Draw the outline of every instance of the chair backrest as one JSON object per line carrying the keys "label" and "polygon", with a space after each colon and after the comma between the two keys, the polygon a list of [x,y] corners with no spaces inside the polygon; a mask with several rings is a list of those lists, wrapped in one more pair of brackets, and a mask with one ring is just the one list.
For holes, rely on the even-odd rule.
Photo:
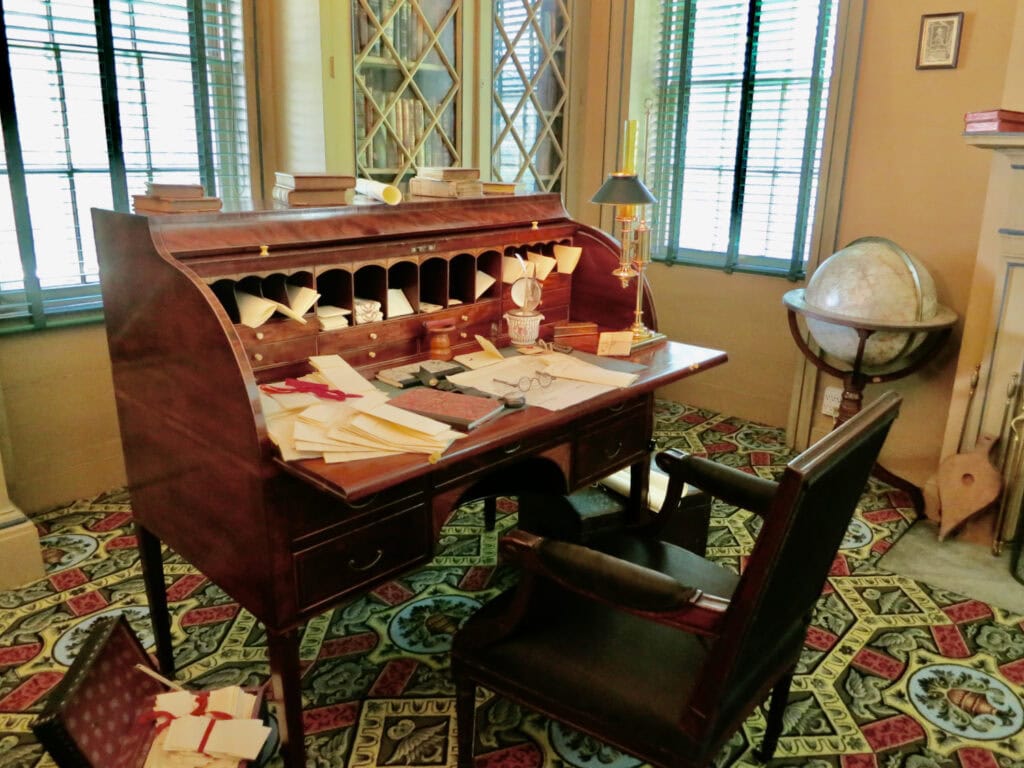
{"label": "chair backrest", "polygon": [[153,696],[166,690],[161,683],[136,669],[135,664],[143,664],[152,669],[152,662],[123,616],[94,625],[63,680],[50,694],[42,713],[32,724],[33,733],[61,768],[133,768],[141,763],[154,733],[153,722],[140,721],[140,715],[152,711]]}
{"label": "chair backrest", "polygon": [[795,458],[787,466],[779,482],[778,491],[733,596],[716,645],[691,701],[691,709],[700,714],[713,729],[716,723],[726,728],[739,715],[745,703],[766,692],[797,663],[810,616],[822,590],[837,552],[901,402],[900,396],[890,391]]}

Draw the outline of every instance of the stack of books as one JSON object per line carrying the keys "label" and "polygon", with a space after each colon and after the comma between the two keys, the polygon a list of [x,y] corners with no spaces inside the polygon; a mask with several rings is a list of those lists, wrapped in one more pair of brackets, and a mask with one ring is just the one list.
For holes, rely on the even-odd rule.
{"label": "stack of books", "polygon": [[274,200],[290,206],[323,206],[344,205],[351,201],[354,191],[356,180],[354,176],[322,173],[301,173],[275,172],[275,184],[272,194]]}
{"label": "stack of books", "polygon": [[477,197],[483,194],[483,186],[478,168],[443,167],[420,167],[416,175],[409,180],[409,194],[416,196],[450,198]]}
{"label": "stack of books", "polygon": [[216,212],[222,208],[221,198],[207,196],[202,184],[147,182],[145,195],[133,195],[134,212],[141,214]]}
{"label": "stack of books", "polygon": [[981,111],[965,113],[965,133],[1004,132],[1024,132],[1024,112],[1001,109],[993,109]]}

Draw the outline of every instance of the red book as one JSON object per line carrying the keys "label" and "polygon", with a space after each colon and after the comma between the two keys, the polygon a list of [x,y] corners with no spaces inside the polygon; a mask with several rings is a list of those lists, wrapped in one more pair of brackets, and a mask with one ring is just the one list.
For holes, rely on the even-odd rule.
{"label": "red book", "polygon": [[1024,122],[1004,120],[992,120],[990,121],[978,121],[965,123],[964,133],[970,133],[995,132],[1024,132]]}
{"label": "red book", "polygon": [[470,430],[502,413],[504,406],[499,400],[479,396],[441,390],[430,387],[421,386],[407,390],[389,400],[389,404],[454,426]]}
{"label": "red book", "polygon": [[978,122],[1003,121],[1016,122],[1024,122],[1024,112],[1001,109],[993,109],[991,110],[977,111],[965,113],[965,123],[968,124]]}

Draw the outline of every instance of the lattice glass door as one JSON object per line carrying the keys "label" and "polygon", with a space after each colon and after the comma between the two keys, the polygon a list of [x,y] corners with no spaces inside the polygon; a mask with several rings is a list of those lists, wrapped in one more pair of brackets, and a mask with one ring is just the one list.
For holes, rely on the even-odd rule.
{"label": "lattice glass door", "polygon": [[415,172],[417,166],[457,166],[461,164],[458,117],[460,113],[462,0],[358,0],[353,6],[356,162],[358,175],[396,183]]}
{"label": "lattice glass door", "polygon": [[492,144],[491,170],[494,180],[520,182],[524,191],[561,191],[565,165],[567,126],[568,47],[572,0],[494,0]]}

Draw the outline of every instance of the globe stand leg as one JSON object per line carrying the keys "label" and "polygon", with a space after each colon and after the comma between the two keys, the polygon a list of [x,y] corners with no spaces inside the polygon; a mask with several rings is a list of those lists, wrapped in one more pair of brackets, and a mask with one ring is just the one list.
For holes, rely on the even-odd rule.
{"label": "globe stand leg", "polygon": [[[839,412],[833,424],[834,429],[849,419],[861,410],[863,398],[863,390],[866,383],[865,377],[859,373],[859,366],[862,349],[859,349],[857,364],[854,371],[850,371],[844,378],[844,387],[840,403]],[[872,475],[884,482],[895,487],[908,495],[915,510],[919,515],[924,513],[924,497],[919,487],[890,471],[877,462],[872,471]]]}
{"label": "globe stand leg", "polygon": [[[791,334],[799,349],[817,369],[843,380],[843,391],[838,414],[833,425],[833,429],[843,423],[861,410],[864,388],[868,383],[877,384],[904,377],[922,367],[936,348],[949,336],[950,328],[943,328],[931,333],[919,349],[916,356],[899,369],[882,374],[865,374],[862,370],[864,351],[868,338],[874,333],[874,329],[854,328],[858,336],[858,345],[852,367],[846,370],[838,368],[824,359],[824,353],[812,349],[801,332],[797,318],[797,313],[791,305],[788,309],[788,320]],[[872,475],[906,493],[918,514],[924,513],[924,498],[920,488],[876,463]]]}

